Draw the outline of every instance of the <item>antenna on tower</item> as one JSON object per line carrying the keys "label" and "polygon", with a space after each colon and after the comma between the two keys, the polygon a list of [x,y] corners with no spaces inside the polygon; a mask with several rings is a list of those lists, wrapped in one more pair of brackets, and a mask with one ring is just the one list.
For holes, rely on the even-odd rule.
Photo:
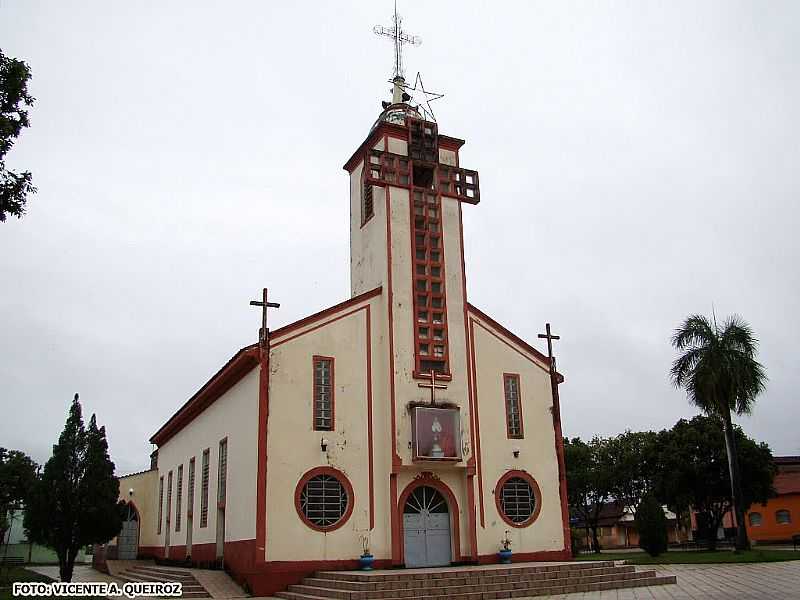
{"label": "antenna on tower", "polygon": [[415,46],[421,45],[422,40],[419,36],[407,34],[402,28],[402,19],[397,10],[396,0],[394,6],[393,23],[391,27],[385,27],[377,24],[373,29],[375,34],[391,38],[394,45],[394,60],[393,81],[399,78],[404,80],[404,71],[402,57],[402,48],[404,44]]}
{"label": "antenna on tower", "polygon": [[380,36],[391,38],[394,45],[394,63],[393,76],[389,83],[393,83],[392,94],[392,103],[383,103],[385,109],[394,104],[406,103],[413,98],[413,92],[420,92],[424,97],[421,103],[417,103],[417,108],[421,110],[427,120],[435,121],[435,116],[429,102],[442,98],[445,95],[425,90],[420,73],[418,72],[413,86],[409,86],[406,82],[402,56],[403,45],[419,46],[423,42],[419,36],[409,34],[402,29],[402,19],[397,10],[397,4],[395,0],[392,27],[377,25],[373,28],[374,33]]}

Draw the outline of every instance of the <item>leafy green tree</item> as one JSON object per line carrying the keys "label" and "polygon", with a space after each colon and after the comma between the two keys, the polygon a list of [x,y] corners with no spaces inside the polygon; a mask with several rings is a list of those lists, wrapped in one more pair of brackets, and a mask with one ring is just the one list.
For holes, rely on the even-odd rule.
{"label": "leafy green tree", "polygon": [[672,344],[680,354],[675,360],[670,371],[672,381],[675,386],[686,390],[689,400],[706,414],[720,419],[724,429],[731,487],[737,523],[736,550],[749,549],[749,544],[744,521],[745,504],[742,492],[742,483],[735,436],[731,418],[731,410],[738,415],[750,413],[757,397],[765,388],[766,376],[763,366],[756,360],[757,340],[748,324],[735,315],[727,319],[721,327],[701,315],[692,315],[673,333]]}
{"label": "leafy green tree", "polygon": [[651,493],[641,498],[636,514],[635,521],[639,537],[639,547],[646,551],[649,555],[655,557],[667,551],[667,521],[662,506]]}
{"label": "leafy green tree", "polygon": [[654,489],[656,480],[660,472],[660,454],[658,442],[658,434],[652,431],[634,432],[628,430],[618,436],[608,439],[602,448],[602,460],[608,467],[610,475],[610,495],[635,515],[642,498]]}
{"label": "leafy green tree", "polygon": [[5,548],[0,556],[5,557],[7,552],[10,539],[6,540],[7,531],[11,528],[16,510],[22,508],[27,504],[30,493],[36,481],[38,466],[30,457],[20,451],[7,449],[0,447],[0,548],[5,543]]}
{"label": "leafy green tree", "polygon": [[0,222],[4,222],[8,215],[20,218],[24,214],[27,195],[37,192],[32,183],[32,176],[30,172],[15,173],[5,167],[5,157],[24,127],[29,127],[30,123],[27,108],[33,105],[34,99],[27,90],[27,84],[31,76],[30,68],[25,62],[5,56],[0,48]]}
{"label": "leafy green tree", "polygon": [[46,463],[41,477],[34,488],[25,517],[25,526],[32,541],[54,548],[58,556],[61,581],[71,581],[75,559],[80,549],[90,544],[105,543],[117,534],[121,527],[121,518],[117,509],[119,482],[114,476],[114,465],[109,458],[104,428],[98,428],[93,414],[88,430],[84,426],[81,406],[76,393],[65,425],[58,442],[53,448],[53,455]]}
{"label": "leafy green tree", "polygon": [[568,498],[572,513],[582,521],[588,537],[591,531],[593,552],[600,552],[600,544],[598,534],[598,523],[604,503],[609,499],[612,479],[611,467],[607,461],[608,454],[604,451],[607,440],[595,436],[588,444],[579,438],[564,438],[564,445]]}
{"label": "leafy green tree", "polygon": [[[712,550],[716,548],[716,533],[725,516],[733,507],[727,462],[726,441],[718,418],[698,415],[691,420],[679,420],[672,429],[661,434],[661,471],[655,491],[657,498],[678,515],[686,515],[692,507],[698,514],[698,526],[700,537],[705,538]],[[735,441],[738,451],[740,471],[743,479],[742,500],[744,508],[756,503],[764,503],[775,494],[772,484],[776,470],[770,449],[766,443],[758,443],[745,435],[741,428],[733,426]]]}

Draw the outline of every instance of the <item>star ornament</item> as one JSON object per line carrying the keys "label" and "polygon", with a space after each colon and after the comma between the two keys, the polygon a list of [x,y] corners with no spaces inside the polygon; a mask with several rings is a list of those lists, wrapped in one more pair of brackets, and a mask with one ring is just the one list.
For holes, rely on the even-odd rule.
{"label": "star ornament", "polygon": [[444,94],[425,90],[421,75],[418,71],[413,86],[403,83],[399,84],[402,89],[417,103],[417,108],[421,109],[426,119],[432,121],[436,121],[435,115],[429,103],[444,97]]}

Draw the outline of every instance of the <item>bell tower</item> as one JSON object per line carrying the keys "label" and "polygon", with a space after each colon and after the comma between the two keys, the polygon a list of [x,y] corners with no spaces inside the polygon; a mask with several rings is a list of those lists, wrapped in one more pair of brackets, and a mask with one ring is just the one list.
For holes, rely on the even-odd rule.
{"label": "bell tower", "polygon": [[[383,110],[364,141],[344,166],[350,175],[351,243],[351,292],[354,296],[379,286],[394,299],[390,317],[401,339],[400,329],[405,329],[411,336],[408,346],[410,356],[397,358],[411,367],[410,373],[414,378],[434,371],[447,377],[451,375],[453,363],[451,331],[459,329],[463,338],[464,311],[466,302],[461,217],[461,203],[477,204],[480,199],[478,172],[459,167],[459,151],[465,141],[441,134],[430,112],[414,105],[402,72],[402,61],[396,58],[391,102],[383,102]],[[404,43],[418,42],[418,38],[409,36],[402,31],[399,18],[395,14],[394,29],[376,28],[376,33],[395,36],[395,56]]]}

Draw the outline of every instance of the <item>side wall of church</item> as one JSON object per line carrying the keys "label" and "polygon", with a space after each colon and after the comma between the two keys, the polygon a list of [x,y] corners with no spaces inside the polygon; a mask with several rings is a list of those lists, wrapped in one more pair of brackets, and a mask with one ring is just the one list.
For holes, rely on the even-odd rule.
{"label": "side wall of church", "polygon": [[386,230],[385,189],[378,186],[372,187],[374,214],[367,222],[362,223],[362,200],[363,188],[362,181],[363,163],[354,169],[350,176],[350,192],[351,276],[351,293],[352,297],[376,288],[384,284],[387,261],[386,252],[374,252],[375,248],[386,249]]}
{"label": "side wall of church", "polygon": [[[386,362],[378,346],[383,338],[385,312],[381,294],[271,340],[269,401],[266,530],[266,561],[328,561],[353,560],[362,553],[361,536],[369,535],[375,556],[386,554],[390,545],[388,521],[388,478],[384,476],[389,459],[387,450],[388,426],[372,432],[372,423],[388,424],[385,379],[376,382],[374,373],[386,373]],[[336,529],[321,531],[310,527],[301,516],[297,497],[301,479],[313,469],[333,469],[353,487],[352,513]],[[313,360],[315,356],[333,357],[333,388],[334,430],[315,430],[313,416]],[[321,445],[323,439],[328,443],[324,451]],[[370,528],[380,523],[371,534]]]}
{"label": "side wall of church", "polygon": [[[259,368],[254,368],[219,398],[159,448],[158,463],[158,476],[164,478],[161,533],[156,535],[156,546],[163,548],[166,540],[167,480],[171,470],[173,481],[169,536],[170,558],[181,558],[186,552],[188,484],[189,460],[195,458],[195,482],[192,526],[192,556],[194,560],[207,561],[214,559],[218,516],[217,502],[220,441],[227,438],[227,476],[225,512],[225,543],[254,540],[256,495]],[[207,525],[201,527],[202,467],[203,451],[209,449],[208,514]],[[177,473],[179,464],[183,466],[181,531],[176,531]],[[158,482],[156,482],[154,524],[158,522]],[[229,553],[226,545],[226,558]]]}
{"label": "side wall of church", "polygon": [[[470,313],[470,326],[474,336],[474,353],[476,368],[476,400],[478,408],[481,450],[479,467],[481,472],[482,493],[478,499],[483,501],[484,527],[478,527],[479,555],[492,554],[496,551],[507,530],[515,553],[527,553],[564,550],[565,546],[559,485],[558,460],[555,443],[555,432],[551,410],[553,403],[549,373],[546,366],[534,358],[530,353],[477,316]],[[511,470],[523,471],[530,475],[538,485],[541,495],[539,499],[540,511],[537,518],[530,525],[518,528],[510,525],[500,516],[495,499],[499,479]],[[503,373],[519,374],[524,438],[508,438],[507,429]],[[514,457],[514,449],[519,449],[519,457]]]}

